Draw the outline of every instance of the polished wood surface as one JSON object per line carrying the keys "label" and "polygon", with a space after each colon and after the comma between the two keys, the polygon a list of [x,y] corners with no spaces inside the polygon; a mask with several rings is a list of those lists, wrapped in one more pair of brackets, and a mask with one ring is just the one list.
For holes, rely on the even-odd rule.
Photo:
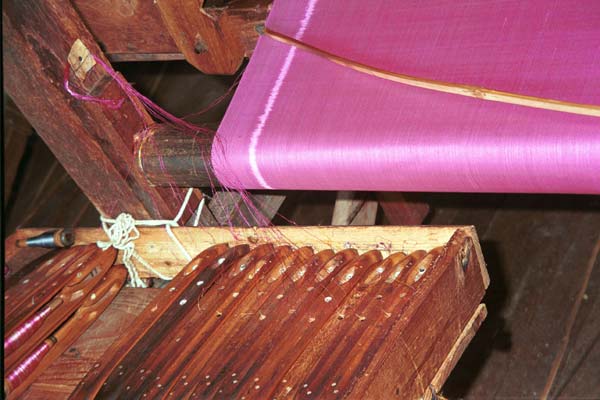
{"label": "polished wood surface", "polygon": [[[412,398],[431,395],[430,384],[437,392],[486,313],[478,304],[488,283],[474,231],[469,228],[439,228],[419,233],[417,228],[396,229],[395,240],[430,244],[422,250],[415,248],[405,252],[360,246],[336,250],[319,241],[315,247],[291,247],[285,243],[244,243],[242,237],[223,245],[209,247],[179,273],[139,315],[135,321],[129,320],[125,332],[97,357],[83,380],[44,381],[50,375],[43,373],[25,394],[25,398],[33,398],[40,393],[62,392],[59,399],[75,390],[71,398],[89,398],[98,393],[103,398],[121,398],[129,392],[160,398],[171,393],[178,398],[229,397],[263,398],[267,396],[337,398],[343,394],[364,397],[385,395]],[[377,227],[358,227],[351,239],[374,240]],[[314,227],[306,230],[325,239],[325,233]],[[398,362],[415,368],[398,368]],[[69,350],[55,362],[69,357]]]}
{"label": "polished wood surface", "polygon": [[[316,396],[337,398],[343,396],[375,398],[428,396],[430,383],[440,385],[484,315],[478,304],[487,286],[483,265],[479,261],[476,240],[467,230],[457,229],[444,245],[407,254],[398,252],[385,256],[378,250],[369,250],[359,255],[355,249],[342,250],[336,257],[330,249],[314,254],[310,246],[293,250],[285,245],[275,249],[269,244],[259,245],[249,252],[239,246],[231,248],[237,256],[212,254],[212,266],[205,264],[187,284],[172,282],[163,292],[170,299],[159,318],[157,312],[162,296],[148,306],[132,326],[144,326],[142,338],[136,331],[119,339],[107,353],[119,359],[99,362],[73,394],[71,398],[121,398],[133,393],[158,398],[224,398],[307,397]],[[148,314],[156,321],[148,327]],[[149,348],[162,350],[148,353]]]}

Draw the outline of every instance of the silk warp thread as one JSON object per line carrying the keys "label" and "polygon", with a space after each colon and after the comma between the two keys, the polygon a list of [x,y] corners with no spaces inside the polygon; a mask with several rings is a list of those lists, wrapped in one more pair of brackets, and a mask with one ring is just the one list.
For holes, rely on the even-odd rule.
{"label": "silk warp thread", "polygon": [[[211,158],[217,178],[225,186],[237,189],[410,191],[537,193],[600,193],[600,123],[598,118],[600,93],[600,61],[591,49],[598,46],[600,3],[586,0],[584,8],[535,0],[530,8],[515,0],[495,3],[475,3],[464,0],[436,5],[435,9],[414,1],[400,7],[393,1],[383,0],[378,6],[356,0],[339,3],[302,0],[295,2],[275,1],[266,24],[266,33],[260,39],[217,133],[220,146],[213,146]],[[433,85],[427,88],[404,85],[368,73],[388,71],[388,76],[408,78],[406,82]],[[302,38],[296,35],[302,24]],[[358,72],[355,66],[369,66]],[[458,93],[444,93],[453,87]]]}
{"label": "silk warp thread", "polygon": [[[484,100],[493,101],[574,114],[600,117],[600,106],[585,104],[581,104],[518,94],[494,90],[481,87],[451,83],[415,77],[403,74],[387,71],[341,57],[302,42],[297,38],[293,38],[265,28],[264,34],[273,39],[291,46],[317,55],[333,63],[376,77],[399,83],[440,92],[476,98]],[[281,71],[289,69],[289,65],[287,64]]]}

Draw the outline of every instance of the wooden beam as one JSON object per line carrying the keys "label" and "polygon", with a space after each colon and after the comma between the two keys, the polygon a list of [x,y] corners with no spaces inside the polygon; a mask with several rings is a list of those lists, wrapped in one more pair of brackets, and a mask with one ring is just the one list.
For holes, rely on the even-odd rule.
{"label": "wooden beam", "polygon": [[460,359],[466,348],[473,338],[479,329],[481,325],[487,316],[487,309],[485,304],[480,304],[466,325],[451,349],[442,365],[431,382],[431,384],[436,393],[440,391],[443,385],[454,368]]}
{"label": "wooden beam", "polygon": [[[180,204],[178,193],[164,191],[151,187],[135,167],[132,153],[134,133],[141,128],[143,119],[150,120],[147,115],[140,117],[131,102],[126,100],[119,110],[108,109],[96,103],[79,101],[70,96],[63,87],[63,73],[75,42],[79,40],[90,53],[102,58],[102,52],[70,3],[56,0],[40,2],[31,0],[19,1],[14,0],[3,3],[3,32],[5,79],[5,89],[74,180],[101,213],[112,216],[124,211],[131,213],[135,218],[173,218]],[[90,58],[80,59],[78,65],[77,57],[70,59],[71,68],[75,71],[70,75],[75,90],[105,98],[122,98],[124,94],[99,66],[89,62]]]}
{"label": "wooden beam", "polygon": [[378,206],[377,201],[370,199],[368,193],[364,193],[349,191],[339,191],[337,197],[332,218],[332,225],[353,225],[358,226],[362,225],[366,226],[375,224],[377,215]]}
{"label": "wooden beam", "polygon": [[156,3],[159,9],[164,23],[168,31],[187,61],[201,71],[208,74],[232,74],[236,72],[242,63],[244,52],[241,41],[227,14],[223,14],[216,17],[207,15],[203,10],[203,0],[158,0]]}
{"label": "wooden beam", "polygon": [[[428,226],[393,226],[345,227],[318,226],[306,227],[281,226],[280,227],[258,228],[205,227],[201,228],[181,227],[173,228],[173,232],[190,254],[197,254],[213,244],[226,242],[232,244],[249,243],[258,244],[272,242],[279,244],[292,244],[298,247],[311,246],[317,251],[329,248],[337,251],[347,248],[353,248],[362,253],[373,249],[380,250],[384,255],[400,251],[408,253],[418,250],[429,250],[444,245],[457,230],[463,230],[473,241],[475,251],[481,265],[485,265],[474,228],[467,226],[432,227]],[[141,236],[136,242],[136,251],[156,269],[163,274],[172,275],[177,273],[187,264],[187,260],[173,242],[164,228],[149,228],[139,227]],[[106,240],[106,234],[99,228],[76,228],[75,233],[75,244],[87,244]],[[16,240],[31,237],[54,228],[19,229],[5,241],[6,254],[15,254],[14,246]],[[152,276],[141,267],[139,276],[146,277]],[[490,281],[484,268],[482,272],[484,281]]]}
{"label": "wooden beam", "polygon": [[[115,0],[72,0],[73,4],[92,33],[111,61],[152,61],[181,60],[185,59],[184,52],[170,35],[159,8],[163,2]],[[264,28],[264,22],[273,0],[242,0],[219,6],[205,5],[201,12],[213,21],[220,27],[225,24],[242,48],[242,57],[248,57],[252,54],[257,40]],[[183,14],[196,13],[200,12],[199,1],[179,5]],[[218,45],[213,50],[217,53],[225,49]],[[191,57],[196,57],[195,52]],[[194,52],[194,46],[190,49]]]}
{"label": "wooden beam", "polygon": [[390,225],[421,225],[428,214],[430,210],[429,205],[420,198],[418,194],[410,193],[386,192],[378,192],[377,198]]}
{"label": "wooden beam", "polygon": [[[430,268],[429,284],[418,289],[419,295],[413,294],[414,298],[402,311],[402,317],[387,334],[388,340],[384,341],[369,366],[363,370],[363,379],[359,379],[352,391],[357,397],[372,399],[389,398],[389,393],[395,393],[399,398],[416,399],[431,399],[430,383],[435,379],[443,377],[447,372],[438,373],[446,362],[448,354],[459,349],[461,338],[469,334],[463,331],[479,313],[479,304],[488,286],[488,281],[479,274],[479,270],[486,267],[477,265],[479,261],[472,250],[478,246],[462,233],[457,232],[444,248],[444,253],[434,262],[440,269]],[[394,371],[405,371],[390,379]],[[386,373],[377,373],[380,371],[390,371]],[[433,387],[436,391],[441,388]]]}

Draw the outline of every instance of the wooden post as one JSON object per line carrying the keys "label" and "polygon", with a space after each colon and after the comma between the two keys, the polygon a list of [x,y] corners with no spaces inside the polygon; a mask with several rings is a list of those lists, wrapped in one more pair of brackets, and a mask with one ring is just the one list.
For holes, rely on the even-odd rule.
{"label": "wooden post", "polygon": [[420,225],[429,213],[429,205],[421,199],[417,194],[411,193],[387,192],[378,192],[377,198],[390,225]]}
{"label": "wooden post", "polygon": [[[136,112],[132,103],[127,101],[117,110],[109,109],[95,103],[77,100],[70,96],[63,87],[63,75],[74,43],[78,40],[92,54],[103,58],[102,52],[70,2],[54,0],[41,1],[27,0],[13,0],[3,3],[3,29],[5,88],[16,104],[78,185],[102,214],[113,216],[121,212],[128,212],[137,218],[173,218],[181,202],[176,193],[153,188],[134,166],[133,147],[133,136],[142,126],[142,119],[149,119],[148,115],[140,117]],[[125,96],[119,88],[98,65],[91,65],[87,59],[71,60],[71,81],[76,90],[99,97],[117,99]],[[87,63],[86,68],[78,68]]]}
{"label": "wooden post", "polygon": [[347,191],[338,191],[332,218],[332,225],[375,225],[378,207],[377,201],[368,198],[368,193],[359,194],[359,192]]}

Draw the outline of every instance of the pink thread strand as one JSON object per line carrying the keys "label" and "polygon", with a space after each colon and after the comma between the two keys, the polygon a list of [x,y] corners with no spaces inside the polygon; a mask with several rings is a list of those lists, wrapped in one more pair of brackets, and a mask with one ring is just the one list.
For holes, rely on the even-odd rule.
{"label": "pink thread strand", "polygon": [[4,347],[5,357],[11,354],[30,337],[37,329],[51,312],[53,308],[46,306],[41,310],[26,321],[14,332],[10,336],[4,340]]}
{"label": "pink thread strand", "polygon": [[[213,168],[220,182],[235,189],[410,191],[600,194],[600,122],[597,117],[569,114],[489,101],[422,89],[363,74],[298,48],[289,64],[290,45],[261,36],[216,136],[212,151]],[[302,32],[302,42],[341,57],[392,72],[429,79],[584,104],[600,103],[600,50],[598,46],[600,1],[585,0],[574,8],[570,2],[530,1],[525,8],[520,1],[476,2],[461,0],[438,4],[434,8],[420,2],[409,2],[400,7],[392,0],[384,0],[375,7],[360,0],[315,3],[311,0],[291,2],[275,1],[266,24],[269,30],[294,38],[300,22],[308,21]],[[356,34],[357,26],[369,27]],[[309,21],[305,16],[312,5]]]}
{"label": "pink thread strand", "polygon": [[124,101],[124,98],[118,99],[104,99],[78,93],[71,89],[69,81],[70,77],[70,65],[67,63],[64,70],[64,76],[63,85],[66,91],[73,97],[77,99],[82,101],[93,102],[101,104],[106,107],[112,109],[117,109],[121,107]]}
{"label": "pink thread strand", "polygon": [[19,386],[35,369],[39,364],[43,357],[47,354],[51,347],[45,340],[24,360],[14,369],[8,373],[6,379],[10,384],[13,389]]}

